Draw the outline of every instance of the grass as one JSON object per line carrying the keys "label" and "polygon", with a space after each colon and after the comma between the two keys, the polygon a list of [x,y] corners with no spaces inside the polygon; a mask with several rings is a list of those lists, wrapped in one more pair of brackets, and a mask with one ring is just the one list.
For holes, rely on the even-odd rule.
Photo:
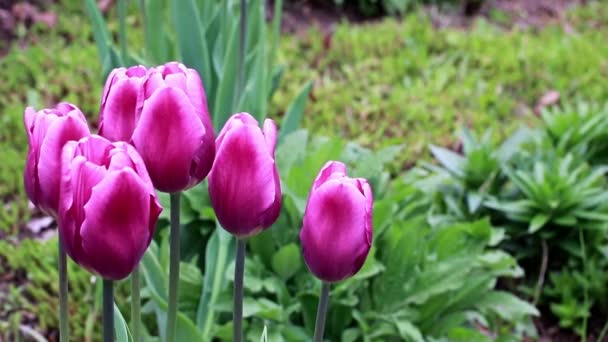
{"label": "grass", "polygon": [[535,122],[533,108],[537,100],[548,90],[559,90],[562,100],[579,98],[589,101],[604,101],[608,96],[604,81],[608,72],[608,47],[603,43],[608,32],[608,5],[597,2],[568,14],[576,33],[567,33],[561,26],[550,26],[541,30],[505,31],[482,20],[477,21],[471,31],[453,30],[435,30],[427,16],[417,12],[401,22],[389,20],[362,26],[338,25],[331,40],[331,50],[323,49],[323,35],[317,30],[302,36],[285,39],[282,50],[283,59],[287,65],[283,87],[272,103],[279,114],[304,80],[315,79],[313,97],[306,110],[305,125],[322,134],[341,134],[373,147],[405,142],[409,146],[399,162],[401,166],[425,153],[430,142],[442,145],[450,144],[455,128],[465,124],[478,133],[491,126],[499,136],[504,135],[522,122]]}
{"label": "grass", "polygon": [[[567,33],[561,26],[550,26],[541,30],[505,31],[480,20],[470,31],[434,29],[428,17],[419,11],[400,21],[390,19],[360,26],[340,24],[331,38],[331,49],[324,48],[322,32],[313,29],[305,34],[284,38],[281,47],[281,58],[286,67],[281,87],[272,101],[273,115],[279,117],[302,84],[313,78],[314,86],[303,124],[318,134],[343,135],[371,147],[381,147],[396,143],[406,143],[407,149],[394,166],[397,171],[426,153],[428,143],[448,145],[453,143],[453,132],[463,124],[478,132],[492,127],[499,138],[523,122],[534,123],[536,119],[532,110],[538,98],[549,90],[559,90],[562,99],[579,99],[604,102],[608,95],[605,79],[608,72],[608,46],[604,45],[608,29],[608,3],[593,2],[568,14],[573,33]],[[22,173],[27,145],[22,119],[23,107],[30,105],[40,108],[62,100],[76,103],[91,120],[96,117],[102,84],[100,80],[101,70],[88,19],[76,2],[63,1],[56,10],[59,15],[59,25],[50,30],[35,27],[30,36],[36,41],[25,48],[14,47],[0,61],[0,158],[0,236],[4,241],[0,246],[0,273],[18,272],[27,280],[21,284],[9,284],[0,307],[0,317],[23,317],[30,312],[41,319],[36,324],[42,329],[55,327],[56,278],[54,250],[56,241],[27,240],[19,243],[16,235],[31,216],[22,183]],[[75,340],[83,340],[87,329],[82,325],[90,316],[92,286],[88,274],[72,265],[71,287],[77,294],[72,305],[76,318],[72,320]],[[142,46],[142,40],[131,30],[130,42]],[[10,324],[0,325],[0,338],[11,329]],[[132,16],[129,23],[137,24]]]}

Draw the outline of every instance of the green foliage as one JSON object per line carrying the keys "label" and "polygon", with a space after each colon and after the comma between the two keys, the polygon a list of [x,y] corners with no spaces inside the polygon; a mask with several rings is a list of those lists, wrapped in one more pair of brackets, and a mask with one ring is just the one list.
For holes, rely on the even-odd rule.
{"label": "green foliage", "polygon": [[[466,130],[462,133],[463,154],[432,146],[431,151],[441,166],[426,164],[422,178],[415,181],[419,188],[432,191],[433,201],[432,222],[440,222],[488,215],[494,224],[504,227],[509,238],[500,245],[521,259],[529,270],[539,269],[538,279],[529,276],[527,284],[536,284],[533,290],[525,284],[523,290],[534,296],[534,301],[547,306],[558,318],[562,327],[572,329],[582,336],[587,336],[587,321],[594,312],[604,317],[608,313],[606,299],[608,260],[606,250],[608,243],[608,186],[602,152],[608,142],[608,138],[602,129],[606,115],[605,107],[580,104],[573,106],[565,104],[562,108],[543,113],[543,120],[539,128],[533,131],[521,129],[499,146],[488,143],[489,134],[480,140],[469,135]],[[545,277],[549,279],[545,287],[541,288]],[[430,171],[430,177],[423,178]]]}
{"label": "green foliage", "polygon": [[[511,294],[495,290],[498,277],[520,277],[524,274],[513,257],[495,247],[505,235],[492,227],[487,219],[432,226],[427,220],[431,198],[416,188],[409,176],[390,182],[386,166],[403,149],[399,145],[374,152],[339,138],[311,137],[307,131],[299,130],[285,137],[276,152],[276,162],[282,176],[283,208],[280,217],[274,226],[249,240],[245,272],[245,294],[244,309],[246,337],[256,340],[266,331],[269,340],[309,341],[313,332],[320,282],[311,275],[301,258],[298,235],[309,189],[318,171],[328,159],[341,160],[348,164],[350,175],[369,177],[375,195],[374,224],[374,245],[362,270],[352,278],[332,286],[330,311],[326,337],[332,340],[398,340],[433,341],[460,338],[486,337],[478,331],[480,324],[493,335],[506,337],[535,335],[529,317],[539,314],[534,307]],[[184,195],[186,206],[182,212],[185,226],[199,227],[208,240],[204,264],[200,262],[204,249],[191,250],[186,248],[181,267],[198,278],[215,279],[218,284],[204,282],[203,291],[181,285],[180,310],[183,314],[184,331],[191,331],[196,324],[205,338],[231,340],[232,298],[231,284],[234,274],[233,243],[225,253],[229,255],[227,268],[217,266],[218,254],[218,231],[211,233],[214,222],[205,192],[192,189]],[[163,327],[162,305],[167,278],[168,244],[162,233],[158,245],[154,243],[144,258],[142,268],[150,288],[148,300],[156,305],[145,305],[156,318],[156,326]],[[187,304],[208,302],[203,297],[214,297],[204,291],[218,291],[212,308],[201,315],[185,308]],[[207,330],[210,316],[212,328]]]}
{"label": "green foliage", "polygon": [[360,26],[344,23],[338,25],[332,35],[329,50],[323,43],[323,32],[310,29],[307,34],[285,39],[281,57],[290,72],[285,74],[283,84],[273,100],[273,113],[282,113],[287,103],[299,89],[299,85],[309,79],[315,80],[310,103],[305,110],[304,126],[323,135],[342,135],[369,147],[382,147],[405,141],[408,148],[395,161],[398,170],[427,153],[428,142],[441,146],[450,146],[453,141],[451,133],[460,126],[469,127],[473,133],[480,134],[490,127],[496,137],[505,138],[522,123],[538,123],[532,111],[538,99],[549,90],[559,90],[562,99],[583,98],[592,103],[605,101],[608,94],[601,71],[608,51],[604,39],[608,30],[604,24],[608,16],[606,2],[592,2],[589,9],[581,8],[583,17],[579,18],[577,9],[567,14],[577,34],[566,34],[561,26],[548,26],[537,30],[527,29],[502,30],[479,18],[470,30],[435,29],[429,17],[421,12],[413,12],[401,21],[389,19]]}

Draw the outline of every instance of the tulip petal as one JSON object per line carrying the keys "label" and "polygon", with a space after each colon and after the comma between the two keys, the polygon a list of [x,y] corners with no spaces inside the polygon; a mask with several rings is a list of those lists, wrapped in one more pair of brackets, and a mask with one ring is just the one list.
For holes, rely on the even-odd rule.
{"label": "tulip petal", "polygon": [[142,80],[139,78],[128,78],[126,79],[118,80],[111,88],[108,96],[102,104],[100,120],[99,134],[112,141],[128,141],[130,140],[137,121],[137,108],[140,84]]}
{"label": "tulip petal", "polygon": [[272,157],[274,157],[275,152],[275,148],[277,137],[277,130],[276,125],[273,120],[269,119],[264,120],[263,130],[264,136],[270,152]]}
{"label": "tulip petal", "polygon": [[136,128],[132,140],[134,145],[141,155],[147,167],[151,178],[156,188],[166,192],[174,192],[186,189],[191,183],[190,170],[194,154],[203,142],[204,135],[206,134],[204,126],[195,114],[193,106],[184,92],[178,89],[165,87],[158,90],[145,102],[139,123]]}
{"label": "tulip petal", "polygon": [[130,168],[110,173],[97,185],[93,188],[91,198],[84,207],[85,217],[80,233],[83,251],[89,258],[91,268],[107,279],[117,280],[125,278],[139,262],[145,251],[151,238],[149,226],[150,222],[150,195],[145,185]]}
{"label": "tulip petal", "polygon": [[369,250],[371,241],[367,237],[368,232],[362,223],[366,220],[365,198],[353,185],[335,180],[330,180],[311,193],[304,218],[303,227],[300,233],[304,258],[309,268],[318,278],[330,282],[335,282],[348,277],[357,272],[361,267]]}
{"label": "tulip petal", "polygon": [[57,212],[59,203],[59,189],[61,174],[61,159],[63,146],[70,140],[77,140],[90,134],[86,123],[71,115],[64,117],[56,118],[48,128],[45,136],[40,147],[39,157],[37,167],[38,180],[40,188],[39,199],[41,206],[45,209]]}
{"label": "tulip petal", "polygon": [[316,190],[320,186],[326,182],[331,179],[346,177],[346,167],[344,163],[335,161],[328,161],[322,168],[318,175],[314,181],[312,190]]}
{"label": "tulip petal", "polygon": [[275,170],[274,160],[270,156],[266,142],[259,127],[251,125],[238,125],[227,132],[219,149],[211,172],[209,176],[209,190],[212,203],[219,221],[225,229],[240,237],[251,235],[258,231],[251,231],[252,227],[260,230],[263,223],[264,212],[271,208],[276,199]]}

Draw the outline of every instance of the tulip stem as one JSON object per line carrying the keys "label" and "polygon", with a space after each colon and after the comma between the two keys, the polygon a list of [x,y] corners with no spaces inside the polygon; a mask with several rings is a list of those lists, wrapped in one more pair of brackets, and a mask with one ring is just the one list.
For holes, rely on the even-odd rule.
{"label": "tulip stem", "polygon": [[170,216],[171,220],[170,235],[170,259],[169,282],[169,296],[167,320],[166,339],[167,342],[171,342],[175,341],[176,320],[177,311],[178,287],[180,260],[180,198],[181,192],[170,193]]}
{"label": "tulip stem", "polygon": [[68,311],[68,287],[67,264],[67,258],[64,246],[62,242],[60,234],[59,233],[58,252],[58,262],[59,284],[59,333],[60,335],[59,342],[67,342],[69,338],[68,325],[69,314]]}
{"label": "tulip stem", "polygon": [[140,307],[140,279],[139,264],[133,271],[131,275],[131,312],[132,330],[132,334],[134,342],[140,342],[140,324],[141,320]]}
{"label": "tulip stem", "polygon": [[113,318],[114,310],[113,285],[113,281],[105,279],[103,281],[103,306],[102,310],[103,330],[103,342],[114,342],[114,316]]}
{"label": "tulip stem", "polygon": [[233,342],[239,342],[243,341],[243,331],[242,327],[243,313],[243,294],[244,268],[246,248],[246,240],[242,239],[236,239],[237,243],[234,280],[233,307]]}
{"label": "tulip stem", "polygon": [[330,284],[326,282],[322,282],[321,294],[320,295],[315,327],[314,342],[322,342],[323,340],[324,331],[329,300],[329,296]]}

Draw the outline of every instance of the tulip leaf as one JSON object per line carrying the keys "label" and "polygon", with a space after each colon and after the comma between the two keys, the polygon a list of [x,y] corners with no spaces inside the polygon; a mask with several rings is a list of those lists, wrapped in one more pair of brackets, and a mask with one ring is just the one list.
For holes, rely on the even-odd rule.
{"label": "tulip leaf", "polygon": [[215,324],[215,304],[217,303],[219,295],[226,282],[225,271],[227,267],[234,257],[234,252],[235,246],[233,237],[217,224],[216,230],[212,235],[208,242],[205,253],[205,272],[201,296],[197,313],[197,326],[202,331],[204,336],[210,336],[212,330]]}
{"label": "tulip leaf", "polygon": [[153,251],[159,249],[153,240],[151,245],[145,253],[140,264],[142,272],[146,281],[146,285],[151,291],[162,297],[162,299],[166,300],[166,296],[167,290],[165,285],[167,276],[163,270],[159,261]]}
{"label": "tulip leaf", "polygon": [[94,38],[96,43],[101,61],[103,62],[108,59],[109,51],[109,46],[112,42],[106,24],[100,11],[95,0],[85,0],[85,4],[86,10],[92,22]]}
{"label": "tulip leaf", "polygon": [[119,309],[114,302],[114,326],[115,328],[116,342],[128,342],[133,341],[133,339],[126,322]]}
{"label": "tulip leaf", "polygon": [[236,86],[238,63],[238,49],[239,45],[238,32],[239,32],[237,22],[233,22],[225,48],[225,52],[222,59],[223,63],[219,80],[213,111],[213,121],[217,132],[220,129],[235,110],[234,106],[236,98]]}
{"label": "tulip leaf", "polygon": [[282,247],[273,255],[272,260],[272,269],[282,278],[286,280],[295,274],[300,268],[302,264],[300,250],[296,244],[291,243]]}
{"label": "tulip leaf", "polygon": [[205,37],[204,28],[201,22],[200,14],[195,0],[181,0],[179,1],[172,1],[172,6],[174,23],[177,39],[177,45],[181,59],[184,64],[197,70],[203,78],[210,74],[210,63],[207,52],[208,48]]}
{"label": "tulip leaf", "polygon": [[303,115],[305,106],[310,92],[312,88],[312,81],[309,81],[300,91],[296,97],[293,101],[289,106],[282,122],[280,130],[278,139],[279,143],[283,140],[285,136],[293,132],[299,128]]}
{"label": "tulip leaf", "polygon": [[162,0],[148,0],[143,3],[142,11],[144,20],[144,28],[146,56],[150,61],[155,64],[162,63],[168,59],[167,37],[166,37],[163,23],[164,1]]}

